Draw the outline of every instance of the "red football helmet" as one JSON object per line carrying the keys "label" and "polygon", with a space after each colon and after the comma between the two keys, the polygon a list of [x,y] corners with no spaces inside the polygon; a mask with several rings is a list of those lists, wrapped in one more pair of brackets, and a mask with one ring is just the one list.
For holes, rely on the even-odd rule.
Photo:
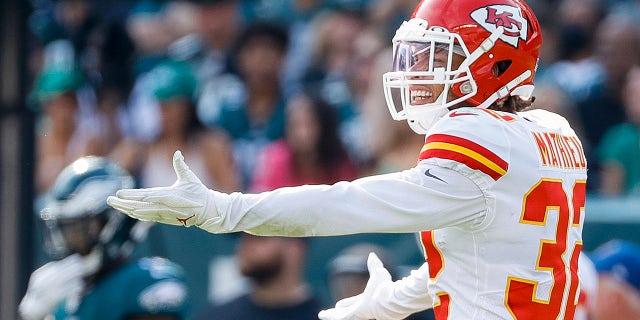
{"label": "red football helmet", "polygon": [[[536,71],[542,38],[539,24],[532,10],[522,0],[423,0],[418,4],[410,20],[403,23],[398,29],[393,39],[393,71],[384,74],[383,79],[386,101],[393,118],[397,120],[407,120],[413,130],[421,134],[426,133],[430,126],[448,111],[448,107],[463,103],[470,106],[485,108],[510,96],[530,97],[533,90],[533,79]],[[441,91],[432,89],[435,85],[445,88]],[[402,108],[396,107],[397,101],[401,101]]]}

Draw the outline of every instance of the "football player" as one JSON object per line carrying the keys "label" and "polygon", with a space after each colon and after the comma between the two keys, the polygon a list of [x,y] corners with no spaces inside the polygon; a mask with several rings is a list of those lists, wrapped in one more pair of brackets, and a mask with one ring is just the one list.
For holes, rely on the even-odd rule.
{"label": "football player", "polygon": [[409,170],[328,185],[301,186],[257,194],[223,193],[207,189],[187,167],[180,152],[173,158],[178,181],[168,187],[121,190],[107,202],[132,217],[176,225],[196,226],[213,233],[244,231],[259,235],[322,236],[374,232],[419,232],[427,263],[404,278],[394,282],[376,255],[369,256],[370,280],[361,294],[337,302],[336,306],[319,314],[320,319],[401,319],[414,312],[433,307],[437,319],[573,319],[579,296],[578,258],[581,252],[587,172],[583,148],[574,131],[565,119],[548,111],[531,109],[533,82],[542,41],[540,26],[531,9],[522,0],[422,0],[409,19],[399,27],[393,40],[393,70],[383,76],[385,96],[393,119],[407,120],[413,131],[427,136],[417,165]]}
{"label": "football player", "polygon": [[122,188],[133,187],[133,178],[112,161],[99,157],[84,157],[75,161],[61,172],[47,195],[40,217],[44,223],[46,232],[45,242],[47,251],[57,259],[44,265],[33,272],[30,278],[27,291],[19,306],[19,313],[22,319],[29,320],[45,319],[112,320],[137,319],[182,319],[186,317],[188,292],[183,272],[179,266],[163,258],[143,258],[139,260],[129,259],[135,244],[144,238],[151,224],[132,219],[117,212],[106,204],[106,198]]}

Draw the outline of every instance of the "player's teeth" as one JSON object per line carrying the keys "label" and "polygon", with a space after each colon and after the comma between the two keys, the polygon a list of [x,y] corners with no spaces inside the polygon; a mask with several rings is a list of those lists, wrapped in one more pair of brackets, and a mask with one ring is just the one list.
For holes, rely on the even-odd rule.
{"label": "player's teeth", "polygon": [[424,90],[415,90],[411,91],[411,98],[415,100],[420,100],[432,97],[433,96],[432,92],[431,92]]}

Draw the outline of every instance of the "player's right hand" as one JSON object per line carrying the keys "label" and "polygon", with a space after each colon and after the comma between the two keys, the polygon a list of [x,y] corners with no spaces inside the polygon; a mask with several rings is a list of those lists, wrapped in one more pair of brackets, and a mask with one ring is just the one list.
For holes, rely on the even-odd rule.
{"label": "player's right hand", "polygon": [[213,191],[208,189],[189,168],[184,161],[184,158],[180,151],[175,151],[173,158],[173,165],[177,178],[173,185],[166,187],[161,187],[137,189],[123,189],[118,191],[115,196],[111,196],[107,199],[107,203],[114,208],[134,218],[145,221],[153,221],[173,225],[182,225],[188,227],[193,225],[200,226],[208,219],[219,217],[214,201]]}
{"label": "player's right hand", "polygon": [[30,278],[27,291],[18,308],[19,313],[21,318],[25,320],[39,320],[53,312],[55,307],[59,305],[65,298],[75,293],[79,293],[83,286],[83,276],[86,269],[84,260],[80,255],[75,254],[58,261],[53,261],[46,264],[34,271]]}

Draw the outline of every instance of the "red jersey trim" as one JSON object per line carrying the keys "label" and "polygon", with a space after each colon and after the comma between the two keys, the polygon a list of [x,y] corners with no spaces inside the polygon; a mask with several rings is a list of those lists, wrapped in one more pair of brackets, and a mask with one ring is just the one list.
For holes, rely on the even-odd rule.
{"label": "red jersey trim", "polygon": [[508,163],[488,149],[472,141],[457,136],[442,134],[435,134],[428,137],[426,142],[420,153],[420,160],[431,158],[439,158],[453,160],[464,164],[473,169],[481,171],[496,180],[505,175],[508,169]]}

